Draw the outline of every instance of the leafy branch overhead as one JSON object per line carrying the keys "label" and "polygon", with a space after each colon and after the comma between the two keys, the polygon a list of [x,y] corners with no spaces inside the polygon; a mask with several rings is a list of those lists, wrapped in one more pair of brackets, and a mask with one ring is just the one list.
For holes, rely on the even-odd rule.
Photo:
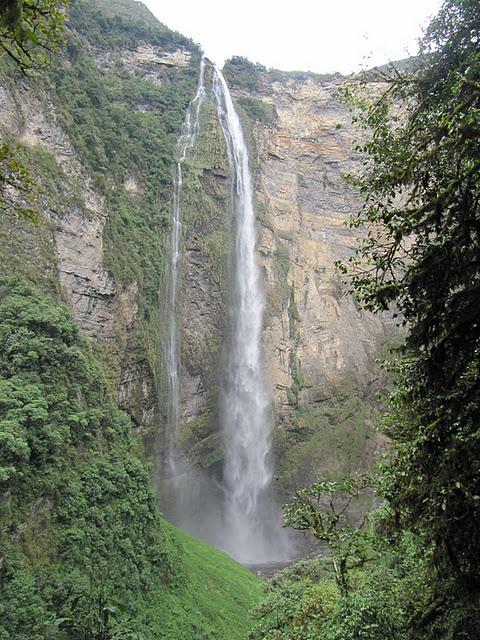
{"label": "leafy branch overhead", "polygon": [[64,30],[68,0],[0,0],[0,49],[17,64],[22,73],[26,75],[44,67],[48,64],[51,53],[57,50],[64,41]]}

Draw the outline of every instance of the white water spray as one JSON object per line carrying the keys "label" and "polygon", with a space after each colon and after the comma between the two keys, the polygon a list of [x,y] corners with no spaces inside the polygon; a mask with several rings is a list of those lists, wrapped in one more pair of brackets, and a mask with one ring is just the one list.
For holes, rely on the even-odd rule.
{"label": "white water spray", "polygon": [[256,239],[252,181],[248,157],[248,152],[239,118],[235,110],[225,79],[219,70],[214,69],[213,92],[216,100],[218,115],[226,143],[232,183],[231,193],[234,218],[233,281],[233,298],[231,338],[228,348],[222,404],[222,422],[225,452],[224,465],[224,485],[225,497],[222,547],[239,561],[246,563],[263,563],[285,557],[286,537],[274,512],[270,490],[272,471],[269,455],[270,451],[271,421],[269,414],[269,400],[265,387],[262,366],[261,338],[264,298],[255,250]]}
{"label": "white water spray", "polygon": [[171,250],[168,305],[168,336],[165,354],[168,382],[168,438],[167,449],[169,473],[174,480],[178,476],[180,460],[177,446],[180,411],[180,362],[179,335],[177,317],[177,310],[181,255],[181,205],[183,184],[182,177],[182,166],[186,159],[188,154],[194,147],[199,127],[200,110],[205,98],[204,77],[205,61],[202,56],[200,67],[200,73],[196,93],[189,105],[182,128],[182,132],[177,145],[177,156],[176,173],[174,177],[173,209],[170,245]]}

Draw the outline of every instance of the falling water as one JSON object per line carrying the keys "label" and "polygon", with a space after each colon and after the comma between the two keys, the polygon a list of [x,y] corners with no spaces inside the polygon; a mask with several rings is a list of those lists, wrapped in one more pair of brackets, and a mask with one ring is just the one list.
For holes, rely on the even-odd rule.
{"label": "falling water", "polygon": [[270,437],[269,399],[265,387],[262,369],[261,336],[264,298],[255,250],[255,215],[253,201],[252,179],[249,167],[248,152],[239,118],[236,112],[225,80],[219,69],[214,69],[213,88],[219,119],[226,143],[232,183],[232,200],[234,221],[232,334],[227,356],[222,407],[223,432],[225,449],[224,468],[224,525],[222,547],[238,560],[247,563],[267,562],[282,557],[285,553],[283,532],[273,510],[273,502],[270,490],[272,471],[269,459]]}
{"label": "falling water", "polygon": [[221,408],[222,431],[225,451],[223,477],[221,481],[189,463],[178,447],[180,415],[180,353],[177,315],[181,252],[182,168],[196,142],[202,105],[207,96],[204,84],[205,62],[202,58],[197,92],[188,108],[177,149],[177,161],[174,181],[168,311],[168,334],[165,354],[169,389],[167,457],[167,475],[170,498],[165,505],[167,513],[175,524],[227,552],[241,562],[253,564],[286,558],[286,538],[275,510],[271,487],[269,398],[265,388],[262,369],[261,334],[264,299],[255,251],[255,214],[253,204],[252,180],[249,168],[248,153],[238,116],[235,111],[229,91],[221,72],[214,68],[212,90],[221,127],[225,138],[231,177],[231,196],[234,225],[232,315],[231,337],[226,358]]}
{"label": "falling water", "polygon": [[204,78],[205,60],[201,58],[199,80],[195,95],[188,107],[177,147],[177,157],[176,172],[174,178],[174,186],[172,219],[168,311],[168,336],[166,348],[166,364],[168,380],[168,462],[169,472],[172,478],[177,477],[180,459],[177,450],[180,404],[180,392],[179,373],[180,367],[179,344],[179,336],[177,318],[177,305],[180,270],[181,214],[181,205],[183,184],[182,179],[182,166],[188,154],[194,146],[198,132],[201,106],[205,98]]}

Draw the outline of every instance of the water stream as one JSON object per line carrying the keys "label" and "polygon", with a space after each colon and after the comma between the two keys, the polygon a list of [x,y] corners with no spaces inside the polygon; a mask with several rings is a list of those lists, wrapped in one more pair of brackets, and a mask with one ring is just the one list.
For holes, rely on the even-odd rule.
{"label": "water stream", "polygon": [[174,479],[178,477],[181,460],[177,447],[180,412],[180,353],[177,314],[181,259],[181,206],[183,185],[182,172],[182,166],[186,159],[188,154],[194,147],[199,127],[200,110],[206,96],[204,84],[205,58],[201,58],[199,79],[195,96],[188,107],[182,128],[182,132],[177,145],[177,157],[176,172],[174,178],[172,225],[170,241],[170,265],[168,303],[168,334],[165,355],[168,383],[168,430],[167,455],[169,475]]}
{"label": "water stream", "polygon": [[[269,395],[266,390],[262,365],[261,335],[264,304],[264,294],[255,250],[256,238],[252,181],[247,148],[239,119],[223,75],[217,68],[213,69],[212,90],[207,93],[204,85],[205,63],[202,59],[196,94],[188,108],[177,149],[178,159],[174,183],[171,242],[168,325],[166,360],[169,388],[167,472],[170,493],[167,514],[175,524],[225,551],[240,562],[254,564],[279,560],[288,557],[286,539],[271,491],[272,469],[270,457],[271,416]],[[221,396],[221,429],[224,452],[223,478],[219,480],[194,467],[179,450],[178,443],[180,416],[180,357],[178,319],[178,293],[180,278],[181,243],[182,167],[195,145],[200,123],[200,113],[204,100],[213,98],[226,145],[230,173],[233,232],[232,262],[233,270],[230,338],[225,346],[225,368]]]}
{"label": "water stream", "polygon": [[271,440],[270,399],[266,389],[262,364],[261,336],[264,306],[264,294],[256,257],[256,236],[252,181],[247,148],[240,121],[235,109],[227,84],[221,72],[215,68],[213,78],[213,91],[216,101],[218,115],[225,139],[230,169],[232,206],[234,223],[232,321],[231,336],[228,346],[222,398],[222,426],[225,452],[223,473],[225,497],[224,514],[225,523],[223,547],[235,558],[246,563],[269,561],[284,556],[284,534],[275,515],[271,493],[272,467],[270,458]]}

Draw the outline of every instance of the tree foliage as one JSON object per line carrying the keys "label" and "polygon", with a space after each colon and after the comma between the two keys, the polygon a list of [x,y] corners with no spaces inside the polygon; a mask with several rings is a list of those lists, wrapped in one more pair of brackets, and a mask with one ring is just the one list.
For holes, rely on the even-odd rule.
{"label": "tree foliage", "polygon": [[338,590],[334,582],[323,582],[322,577],[326,574],[320,560],[313,561],[303,561],[276,574],[265,586],[266,596],[262,603],[254,610],[253,614],[255,625],[250,635],[251,640],[289,640],[293,638],[297,640],[313,640],[320,637],[320,632],[326,619],[334,610],[339,598]]}
{"label": "tree foliage", "polygon": [[38,218],[38,205],[39,189],[30,171],[22,162],[19,158],[18,149],[14,148],[11,144],[3,143],[0,146],[0,214],[6,215],[13,218],[21,218],[36,222]]}
{"label": "tree foliage", "polygon": [[65,16],[69,0],[0,0],[0,50],[14,61],[24,75],[28,74],[42,68],[48,64],[51,53],[56,50],[63,41]]}
{"label": "tree foliage", "polygon": [[293,501],[284,507],[285,524],[297,530],[309,532],[316,538],[326,544],[328,548],[336,582],[341,595],[347,595],[349,590],[349,573],[353,567],[360,566],[367,560],[369,554],[367,533],[363,530],[366,522],[366,515],[359,524],[355,525],[350,522],[347,515],[347,511],[353,500],[357,499],[368,487],[368,481],[366,477],[355,478],[345,477],[337,481],[323,480],[298,491]]}
{"label": "tree foliage", "polygon": [[382,491],[389,503],[393,528],[403,527],[418,532],[427,544],[434,543],[434,562],[441,580],[453,580],[454,588],[470,597],[480,593],[480,369],[480,12],[477,0],[447,0],[424,34],[420,68],[415,72],[393,70],[382,77],[370,101],[365,98],[365,87],[349,90],[357,121],[365,128],[365,140],[357,147],[365,154],[364,171],[352,179],[365,200],[364,208],[350,220],[353,227],[366,227],[366,235],[354,256],[340,268],[349,273],[355,293],[368,309],[381,310],[394,303],[407,328],[406,349],[386,429],[393,442],[390,463],[383,468]]}
{"label": "tree foliage", "polygon": [[341,593],[337,581],[331,579],[331,559],[327,556],[320,556],[312,560],[302,561],[279,572],[265,584],[265,599],[253,612],[255,624],[249,637],[253,640],[418,640],[423,637],[413,629],[412,621],[427,609],[431,591],[427,560],[430,554],[421,550],[416,539],[410,535],[401,535],[394,546],[387,544],[371,530],[371,540],[374,552],[368,565],[351,566],[349,570],[350,587],[347,593]]}
{"label": "tree foliage", "polygon": [[89,592],[101,589],[103,600],[113,592],[135,592],[139,597],[148,586],[167,578],[170,570],[163,541],[161,522],[145,468],[137,456],[128,418],[117,409],[110,397],[105,377],[89,343],[73,322],[67,309],[48,300],[26,283],[14,278],[2,281],[0,288],[0,496],[0,637],[37,638],[44,632],[54,612],[58,618],[72,619],[78,627],[87,624],[93,607]]}

